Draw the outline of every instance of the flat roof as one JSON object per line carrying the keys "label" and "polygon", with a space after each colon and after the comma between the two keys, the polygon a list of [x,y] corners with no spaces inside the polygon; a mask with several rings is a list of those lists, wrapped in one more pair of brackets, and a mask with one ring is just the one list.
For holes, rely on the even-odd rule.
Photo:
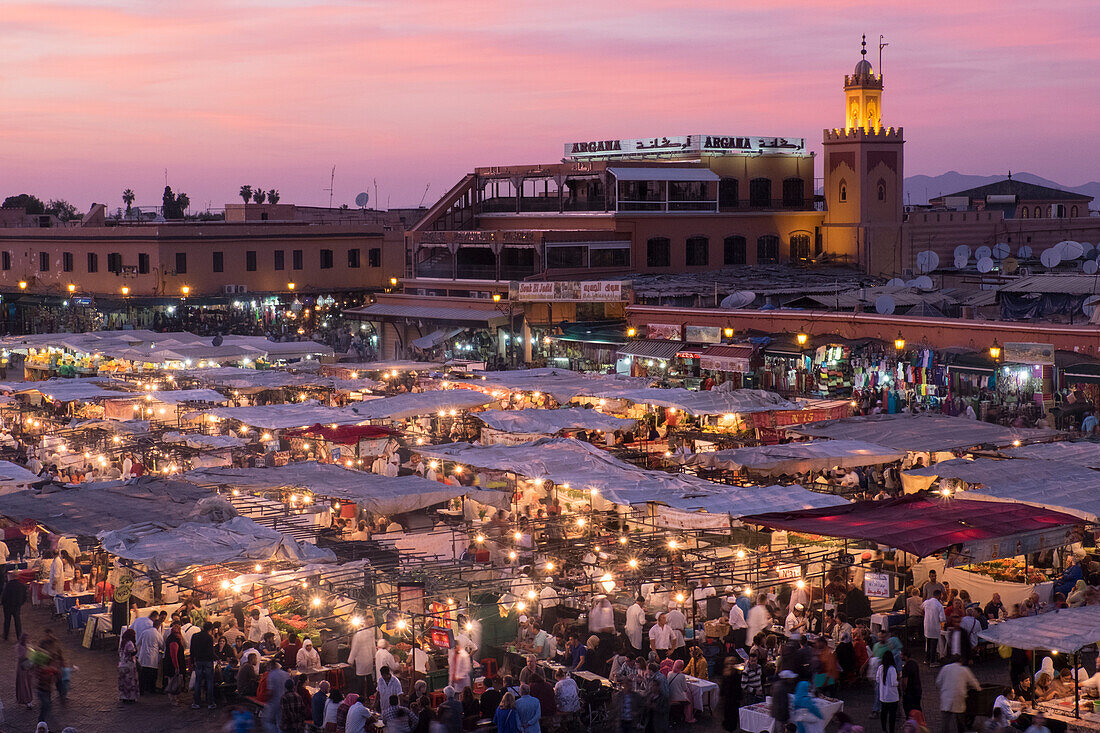
{"label": "flat roof", "polygon": [[721,178],[709,168],[682,168],[658,166],[654,167],[615,167],[607,168],[619,181],[646,181],[701,182],[717,181]]}

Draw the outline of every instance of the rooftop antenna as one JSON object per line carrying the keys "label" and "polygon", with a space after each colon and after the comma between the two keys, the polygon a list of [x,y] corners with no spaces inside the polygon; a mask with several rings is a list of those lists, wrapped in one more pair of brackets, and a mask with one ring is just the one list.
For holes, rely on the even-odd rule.
{"label": "rooftop antenna", "polygon": [[884,36],[880,35],[879,43],[878,47],[879,53],[878,66],[880,78],[883,74],[882,61],[882,49],[886,47],[890,44],[884,42]]}
{"label": "rooftop antenna", "polygon": [[372,178],[373,185],[374,189],[374,199],[377,205],[380,201],[378,194],[377,178]]}
{"label": "rooftop antenna", "polygon": [[334,186],[335,164],[332,168],[330,176],[330,186],[326,189],[321,190],[326,191],[329,193],[329,203],[328,208],[331,209],[332,207]]}
{"label": "rooftop antenna", "polygon": [[427,195],[430,188],[431,183],[430,182],[426,185],[425,190],[419,203],[418,208],[424,207],[423,206],[424,201]]}

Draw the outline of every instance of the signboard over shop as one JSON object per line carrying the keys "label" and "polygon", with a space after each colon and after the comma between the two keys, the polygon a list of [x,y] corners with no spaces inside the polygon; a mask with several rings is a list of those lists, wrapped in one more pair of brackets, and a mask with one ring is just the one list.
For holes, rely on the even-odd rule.
{"label": "signboard over shop", "polygon": [[680,154],[690,155],[709,154],[806,154],[805,138],[797,138],[720,135],[707,135],[703,134],[639,139],[618,139],[585,141],[566,143],[564,147],[565,158],[572,160],[664,156]]}
{"label": "signboard over shop", "polygon": [[1053,344],[1021,342],[1005,342],[1003,349],[1003,359],[1005,363],[1038,365],[1045,364],[1053,365],[1055,361],[1054,356],[1055,349]]}
{"label": "signboard over shop", "polygon": [[512,281],[509,286],[509,299],[518,302],[620,302],[627,299],[628,284],[620,281],[548,281],[540,282]]}

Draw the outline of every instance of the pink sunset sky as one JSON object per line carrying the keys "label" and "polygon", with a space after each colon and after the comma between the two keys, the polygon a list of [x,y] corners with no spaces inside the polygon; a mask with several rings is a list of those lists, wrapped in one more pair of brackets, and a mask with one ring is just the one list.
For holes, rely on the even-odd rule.
{"label": "pink sunset sky", "polygon": [[5,41],[0,46],[0,192],[68,199],[84,210],[93,200],[121,206],[120,191],[133,187],[139,204],[159,204],[166,167],[172,188],[189,193],[193,210],[235,201],[241,183],[280,189],[283,202],[326,205],[330,167],[336,164],[335,203],[351,203],[357,192],[378,188],[381,205],[416,205],[430,182],[429,204],[475,166],[556,161],[566,140],[700,133],[806,137],[820,153],[821,129],[843,124],[842,78],[857,63],[860,35],[867,33],[872,64],[877,64],[878,34],[886,35],[884,123],[906,128],[906,175],[952,171],[985,174],[1024,169],[1071,186],[1099,178],[1096,132],[1100,90],[1100,15],[1089,0],[929,0],[922,2],[831,0],[629,0],[470,0],[192,0],[176,3],[147,0],[6,1],[0,10]]}

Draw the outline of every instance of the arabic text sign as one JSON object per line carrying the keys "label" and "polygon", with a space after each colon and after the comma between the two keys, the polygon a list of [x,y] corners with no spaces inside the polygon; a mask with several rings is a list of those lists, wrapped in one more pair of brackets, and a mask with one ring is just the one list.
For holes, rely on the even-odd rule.
{"label": "arabic text sign", "polygon": [[890,587],[890,576],[885,573],[866,572],[864,575],[864,592],[868,597],[887,598],[891,596]]}
{"label": "arabic text sign", "polygon": [[641,139],[620,139],[598,140],[566,143],[564,147],[565,157],[573,159],[620,157],[633,157],[682,153],[761,153],[806,154],[805,138],[797,138],[721,135],[687,135],[683,136],[665,136]]}
{"label": "arabic text sign", "polygon": [[521,302],[560,302],[571,301],[594,302],[618,302],[625,298],[621,281],[581,281],[577,282],[561,281],[547,281],[545,282],[513,282],[510,287],[510,299]]}

